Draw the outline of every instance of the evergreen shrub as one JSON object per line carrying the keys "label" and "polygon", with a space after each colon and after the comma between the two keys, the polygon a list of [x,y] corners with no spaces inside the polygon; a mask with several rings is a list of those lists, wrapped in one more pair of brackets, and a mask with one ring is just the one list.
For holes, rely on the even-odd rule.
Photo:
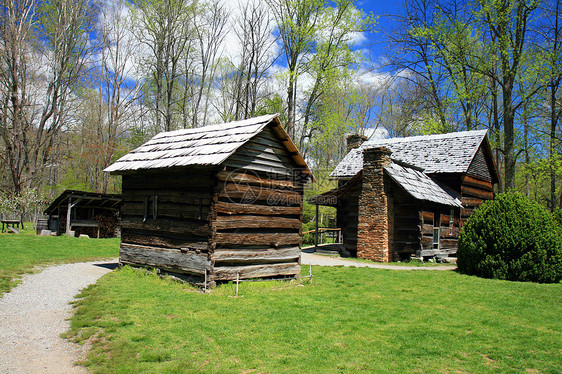
{"label": "evergreen shrub", "polygon": [[484,203],[478,207],[464,225],[460,235],[457,254],[458,260],[458,268],[461,273],[483,277],[517,281],[528,281],[544,283],[550,283],[559,282],[562,278],[562,229],[555,220],[554,216],[538,203],[531,201],[519,193],[511,192],[497,195],[495,199]]}

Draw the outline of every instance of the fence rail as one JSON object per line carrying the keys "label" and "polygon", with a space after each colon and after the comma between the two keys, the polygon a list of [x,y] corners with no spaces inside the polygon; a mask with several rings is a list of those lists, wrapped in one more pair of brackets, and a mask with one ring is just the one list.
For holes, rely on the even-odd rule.
{"label": "fence rail", "polygon": [[341,228],[317,228],[319,229],[309,230],[304,232],[301,234],[315,233],[315,246],[317,246],[321,244],[324,244],[322,240],[328,236],[324,235],[328,232],[334,232],[336,233],[335,237],[336,241],[336,243],[340,244],[343,243],[342,230]]}

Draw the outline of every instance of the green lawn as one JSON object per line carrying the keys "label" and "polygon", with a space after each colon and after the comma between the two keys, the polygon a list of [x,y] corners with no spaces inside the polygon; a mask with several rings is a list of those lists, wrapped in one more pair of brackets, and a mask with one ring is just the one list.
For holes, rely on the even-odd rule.
{"label": "green lawn", "polygon": [[467,373],[507,372],[520,373],[559,373],[562,369],[562,284],[551,285],[490,280],[461,275],[451,271],[402,271],[356,268],[335,268],[313,267],[314,282],[269,282],[240,284],[240,297],[235,297],[233,284],[218,287],[210,294],[203,294],[186,285],[160,278],[154,275],[126,267],[101,278],[99,282],[82,293],[83,298],[77,302],[70,336],[79,341],[90,341],[92,348],[85,364],[95,373],[340,373],[456,372]]}
{"label": "green lawn", "polygon": [[120,239],[96,239],[72,238],[64,236],[54,237],[43,237],[36,235],[31,228],[31,224],[26,223],[26,229],[19,234],[0,234],[0,296],[16,285],[21,275],[32,271],[35,267],[48,264],[90,261],[102,258],[118,257]]}

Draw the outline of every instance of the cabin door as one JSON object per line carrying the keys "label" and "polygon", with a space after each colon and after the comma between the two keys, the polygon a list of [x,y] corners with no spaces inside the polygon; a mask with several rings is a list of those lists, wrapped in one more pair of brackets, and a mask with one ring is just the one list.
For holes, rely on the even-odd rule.
{"label": "cabin door", "polygon": [[439,241],[440,235],[441,216],[439,212],[434,212],[433,215],[433,236],[432,249],[437,250],[439,250],[440,245]]}

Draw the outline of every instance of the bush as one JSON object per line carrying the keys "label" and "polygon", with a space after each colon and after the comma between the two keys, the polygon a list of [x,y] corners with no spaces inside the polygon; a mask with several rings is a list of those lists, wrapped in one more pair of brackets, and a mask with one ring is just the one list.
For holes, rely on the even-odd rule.
{"label": "bush", "polygon": [[[314,245],[314,234],[313,232],[311,233],[303,234],[303,246],[309,246]],[[312,222],[304,223],[303,221],[302,228],[302,232],[305,232],[310,230],[314,230],[316,225],[314,221],[310,221]]]}
{"label": "bush", "polygon": [[505,193],[497,196],[495,200],[485,202],[473,213],[464,226],[460,235],[457,255],[459,271],[466,274],[484,277],[518,281],[531,281],[543,283],[559,282],[562,278],[562,231],[552,215],[542,206],[517,193]]}
{"label": "bush", "polygon": [[554,217],[559,226],[561,226],[562,228],[562,209],[560,208],[559,208],[554,211]]}

